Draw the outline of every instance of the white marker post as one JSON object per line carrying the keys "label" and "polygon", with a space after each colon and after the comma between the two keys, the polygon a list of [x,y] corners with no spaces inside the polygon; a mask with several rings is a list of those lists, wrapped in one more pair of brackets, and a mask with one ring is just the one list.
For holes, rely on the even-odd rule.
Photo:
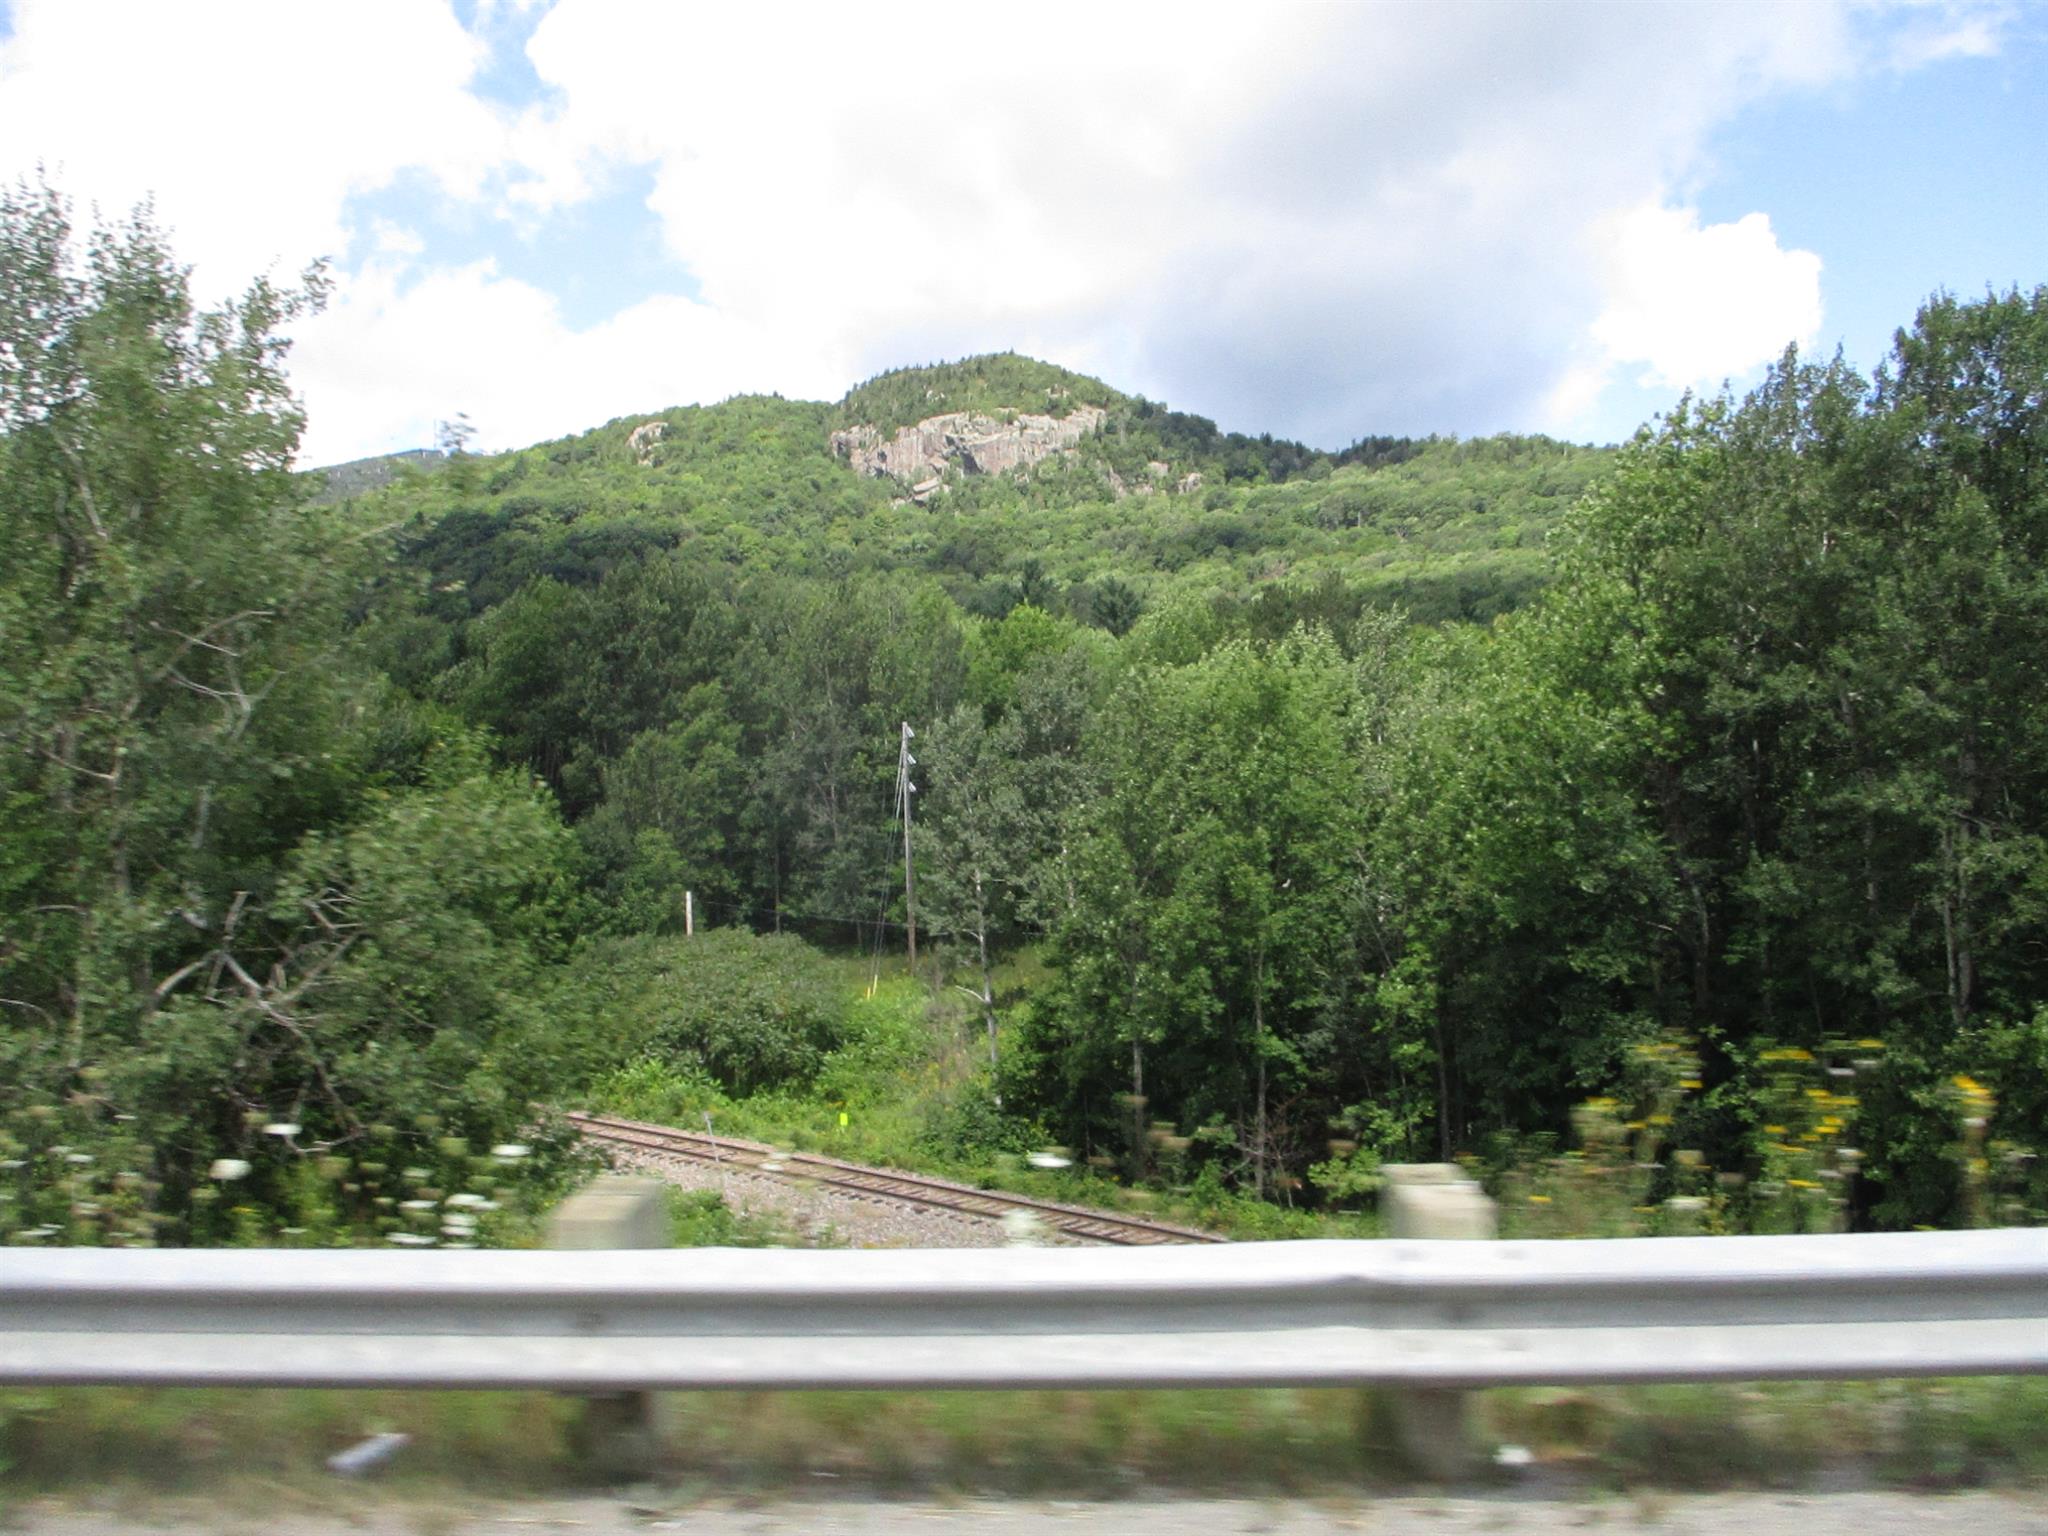
{"label": "white marker post", "polygon": [[[1380,1204],[1389,1239],[1446,1240],[1490,1240],[1497,1236],[1497,1207],[1461,1167],[1453,1163],[1384,1165],[1382,1171],[1386,1181]],[[1417,1471],[1435,1481],[1455,1482],[1472,1471],[1473,1460],[1467,1392],[1451,1388],[1403,1388],[1391,1395],[1393,1427],[1400,1451]]]}
{"label": "white marker post", "polygon": [[[548,1246],[568,1250],[646,1250],[672,1247],[666,1182],[652,1178],[604,1176],[564,1200],[548,1217]],[[581,1454],[600,1475],[629,1479],[647,1476],[660,1463],[661,1435],[656,1393],[630,1390],[586,1394],[585,1412],[576,1437]]]}

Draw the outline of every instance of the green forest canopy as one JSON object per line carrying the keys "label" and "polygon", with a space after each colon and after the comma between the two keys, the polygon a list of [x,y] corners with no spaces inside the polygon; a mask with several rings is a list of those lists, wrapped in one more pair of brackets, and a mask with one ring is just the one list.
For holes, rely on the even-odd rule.
{"label": "green forest canopy", "polygon": [[[161,234],[141,220],[96,232],[79,267],[61,199],[29,189],[0,200],[0,868],[2,1219],[15,1241],[215,1241],[251,1235],[460,1240],[407,1208],[549,1178],[560,1137],[530,1106],[650,1054],[685,1061],[736,1093],[801,1088],[842,1034],[808,950],[747,939],[747,929],[864,945],[904,913],[891,792],[901,722],[918,727],[920,923],[970,975],[986,949],[1042,944],[1052,977],[1004,1018],[990,1081],[1011,1124],[1120,1161],[1128,1178],[1201,1176],[1287,1199],[1336,1157],[1527,1156],[1598,1098],[1670,1166],[1716,1168],[1729,1225],[1951,1222],[2040,1211],[2030,1148],[2048,1107],[2044,690],[2048,291],[1929,302],[1874,378],[1788,356],[1751,396],[1689,402],[1618,453],[1533,438],[1367,440],[1338,455],[1234,433],[1016,356],[885,374],[837,406],[752,397],[636,418],[533,448],[400,471],[388,488],[322,499],[288,470],[301,421],[283,379],[281,332],[319,293],[260,284],[220,311],[198,311]],[[993,413],[1101,405],[1101,430],[1019,475],[957,477],[926,506],[834,457],[836,427],[905,424],[928,405]],[[715,953],[677,950],[684,891],[726,936]],[[733,1007],[615,1007],[649,988]]]}

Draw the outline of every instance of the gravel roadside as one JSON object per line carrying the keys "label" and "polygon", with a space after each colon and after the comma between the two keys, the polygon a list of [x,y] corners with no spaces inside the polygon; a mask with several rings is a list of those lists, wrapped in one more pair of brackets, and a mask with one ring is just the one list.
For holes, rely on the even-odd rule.
{"label": "gravel roadside", "polygon": [[1809,1536],[1838,1529],[1864,1536],[1935,1536],[1946,1531],[1982,1536],[2040,1536],[2048,1531],[2048,1501],[2038,1492],[1763,1494],[1664,1495],[1643,1493],[1602,1498],[1365,1496],[1318,1499],[1079,1502],[1032,1500],[874,1500],[761,1502],[667,1497],[655,1490],[629,1497],[565,1499],[501,1505],[419,1503],[366,1493],[343,1511],[231,1512],[201,1500],[175,1499],[109,1510],[31,1501],[10,1507],[8,1529],[31,1536],[120,1536],[147,1531],[192,1530],[242,1536],[508,1536],[522,1532],[598,1536],[678,1530],[697,1536],[873,1536],[914,1530],[924,1536],[986,1536],[989,1532],[1056,1533],[1060,1536],[1121,1536],[1128,1532],[1186,1533],[1190,1536],[1305,1536],[1326,1532],[1370,1532],[1377,1536],[1467,1536],[1503,1532],[1651,1531],[1679,1536]]}

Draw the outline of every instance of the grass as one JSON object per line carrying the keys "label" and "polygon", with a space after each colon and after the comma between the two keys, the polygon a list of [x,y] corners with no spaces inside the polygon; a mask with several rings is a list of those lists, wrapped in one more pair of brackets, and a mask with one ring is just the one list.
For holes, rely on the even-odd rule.
{"label": "grass", "polygon": [[[980,1006],[944,982],[934,960],[912,974],[902,957],[835,956],[851,1000],[848,1037],[812,1083],[799,1091],[769,1091],[735,1099],[699,1073],[647,1061],[611,1074],[594,1085],[587,1108],[697,1130],[709,1122],[716,1132],[792,1149],[926,1173],[982,1187],[1201,1227],[1241,1240],[1379,1235],[1375,1215],[1314,1213],[1274,1205],[1215,1185],[1160,1182],[1135,1188],[1081,1164],[1055,1171],[1033,1168],[1025,1154],[1046,1145],[1044,1132],[1001,1115],[989,1097]],[[992,978],[999,1002],[1008,1003],[1045,980],[1039,952],[1028,948],[1002,960]]]}
{"label": "grass", "polygon": [[1628,1389],[1524,1390],[1489,1394],[1490,1420],[1502,1439],[1527,1446],[1549,1460],[1581,1463],[1596,1482],[1698,1489],[1748,1485],[1797,1486],[1829,1471],[1850,1471],[1881,1485],[1927,1490],[2048,1479],[2048,1380],[2021,1376],[1948,1380],[1645,1387]]}
{"label": "grass", "polygon": [[[1255,1495],[1332,1493],[1403,1486],[1408,1480],[1391,1440],[1386,1398],[1370,1391],[1329,1389],[1059,1392],[671,1394],[665,1406],[665,1482],[736,1492],[867,1490],[1101,1497],[1143,1492]],[[343,1486],[321,1470],[325,1457],[373,1431],[399,1429],[414,1437],[379,1481],[406,1495],[566,1493],[591,1486],[573,1451],[579,1404],[555,1394],[98,1389],[0,1393],[0,1494],[229,1491],[239,1503],[318,1499]],[[1499,1391],[1477,1397],[1482,1439],[1527,1446],[1551,1472],[1591,1489],[1801,1487],[1824,1475],[1916,1490],[2043,1481],[2048,1469],[2048,1380],[1991,1378],[1956,1381]]]}
{"label": "grass", "polygon": [[180,1389],[69,1388],[0,1393],[0,1489],[15,1492],[134,1488],[168,1492],[212,1491],[226,1478],[253,1492],[266,1483],[288,1488],[322,1484],[326,1457],[377,1431],[401,1430],[415,1437],[394,1462],[393,1477],[401,1485],[493,1487],[516,1493],[564,1487],[574,1475],[567,1435],[578,1407],[572,1400],[539,1393],[438,1393]]}
{"label": "grass", "polygon": [[797,1232],[779,1214],[770,1212],[735,1212],[717,1191],[673,1188],[667,1190],[672,1246],[680,1248],[703,1247],[759,1248],[805,1246]]}

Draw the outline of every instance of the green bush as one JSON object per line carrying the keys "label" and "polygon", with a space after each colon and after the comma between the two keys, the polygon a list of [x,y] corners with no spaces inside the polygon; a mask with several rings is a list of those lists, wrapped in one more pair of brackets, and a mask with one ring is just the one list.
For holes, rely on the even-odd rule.
{"label": "green bush", "polygon": [[981,1163],[1004,1154],[1023,1154],[1044,1146],[1051,1140],[1049,1133],[1037,1123],[1005,1113],[984,1081],[976,1081],[965,1086],[958,1094],[931,1107],[918,1138],[918,1150],[954,1163]]}
{"label": "green bush", "polygon": [[606,1040],[614,1062],[638,1055],[681,1067],[696,1066],[736,1097],[811,1080],[848,1031],[848,999],[829,961],[801,940],[731,929],[674,939],[635,938],[591,948],[578,1001],[595,1012],[592,1037]]}

